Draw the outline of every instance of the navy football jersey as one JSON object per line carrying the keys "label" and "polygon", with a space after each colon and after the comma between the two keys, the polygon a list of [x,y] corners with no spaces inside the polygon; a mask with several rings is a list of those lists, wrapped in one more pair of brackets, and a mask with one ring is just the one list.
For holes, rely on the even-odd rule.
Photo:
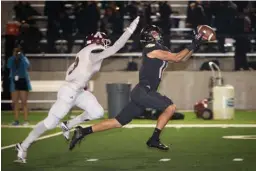
{"label": "navy football jersey", "polygon": [[142,65],[139,72],[139,78],[140,84],[147,85],[145,86],[150,86],[150,89],[156,91],[161,81],[162,75],[165,68],[167,67],[168,63],[169,62],[165,61],[155,58],[149,58],[147,55],[148,53],[153,51],[156,50],[163,50],[168,51],[170,50],[166,47],[158,43],[153,43],[145,46],[142,53]]}

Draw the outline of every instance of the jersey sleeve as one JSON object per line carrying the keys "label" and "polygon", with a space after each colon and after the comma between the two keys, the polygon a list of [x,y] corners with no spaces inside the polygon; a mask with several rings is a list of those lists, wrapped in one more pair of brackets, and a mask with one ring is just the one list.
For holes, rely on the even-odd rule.
{"label": "jersey sleeve", "polygon": [[113,55],[121,49],[125,44],[132,34],[129,30],[126,30],[122,35],[113,45],[102,52],[96,55],[98,56],[93,58],[94,62],[111,56],[112,55]]}
{"label": "jersey sleeve", "polygon": [[162,48],[156,43],[152,43],[148,44],[144,47],[143,52],[146,54],[151,52],[155,50],[162,50]]}
{"label": "jersey sleeve", "polygon": [[21,59],[25,66],[25,68],[29,68],[30,64],[29,60],[28,59],[25,55],[22,54],[21,57]]}
{"label": "jersey sleeve", "polygon": [[155,50],[159,50],[168,51],[172,53],[170,49],[165,46],[162,45],[158,43],[149,43],[151,44],[147,44],[144,48],[143,51],[146,55],[147,54]]}

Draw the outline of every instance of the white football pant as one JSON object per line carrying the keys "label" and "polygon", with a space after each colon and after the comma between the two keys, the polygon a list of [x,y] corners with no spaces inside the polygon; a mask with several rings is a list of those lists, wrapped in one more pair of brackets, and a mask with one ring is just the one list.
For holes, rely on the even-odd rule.
{"label": "white football pant", "polygon": [[73,106],[76,106],[84,110],[83,114],[81,115],[84,115],[84,120],[92,120],[97,119],[103,117],[104,113],[104,111],[102,107],[98,102],[96,98],[91,92],[83,90],[79,92],[75,91],[67,85],[63,85],[59,90],[57,96],[57,100],[53,105],[50,110],[48,116],[44,121],[44,123],[47,128],[47,129],[51,129],[55,128],[58,124],[60,120],[64,118]]}

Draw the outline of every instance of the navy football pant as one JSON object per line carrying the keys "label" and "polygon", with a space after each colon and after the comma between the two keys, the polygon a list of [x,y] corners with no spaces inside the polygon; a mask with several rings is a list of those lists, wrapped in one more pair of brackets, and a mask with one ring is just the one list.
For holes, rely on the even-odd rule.
{"label": "navy football pant", "polygon": [[169,106],[173,104],[172,100],[167,97],[162,95],[159,93],[155,91],[150,90],[147,86],[143,85],[137,84],[131,93],[131,100],[122,110],[116,118],[118,122],[122,125],[126,125],[127,124],[135,117],[139,116],[143,113],[146,108],[150,108],[163,111]]}

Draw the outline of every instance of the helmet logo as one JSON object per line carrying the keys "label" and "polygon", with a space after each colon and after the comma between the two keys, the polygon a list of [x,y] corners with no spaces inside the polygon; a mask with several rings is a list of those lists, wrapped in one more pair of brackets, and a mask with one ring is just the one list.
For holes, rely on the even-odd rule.
{"label": "helmet logo", "polygon": [[151,33],[154,39],[159,40],[160,38],[159,33],[156,31],[151,31]]}
{"label": "helmet logo", "polygon": [[100,32],[97,32],[94,36],[95,38],[99,37],[97,38],[102,38],[102,36]]}

